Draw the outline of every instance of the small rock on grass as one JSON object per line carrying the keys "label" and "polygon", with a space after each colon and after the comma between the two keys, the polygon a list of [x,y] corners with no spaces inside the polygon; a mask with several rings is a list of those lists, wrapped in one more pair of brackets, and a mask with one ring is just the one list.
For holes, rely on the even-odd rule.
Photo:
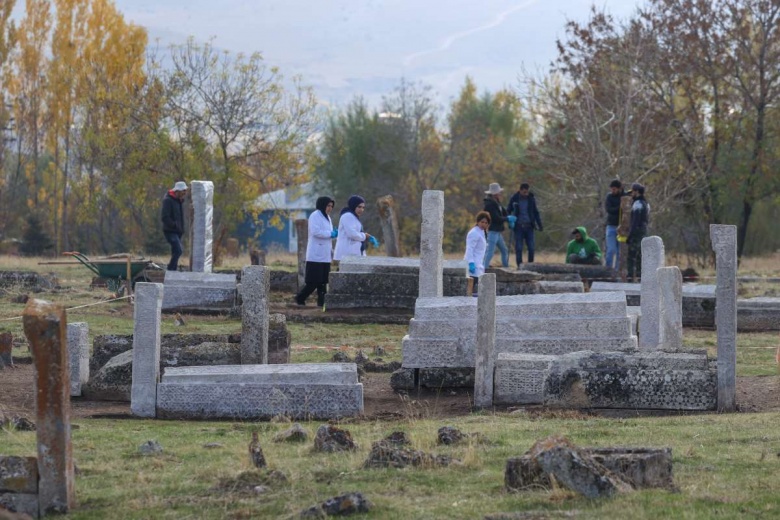
{"label": "small rock on grass", "polygon": [[159,442],[155,440],[148,440],[140,445],[138,448],[138,452],[144,456],[156,455],[162,453],[163,449]]}
{"label": "small rock on grass", "polygon": [[354,362],[352,358],[346,353],[341,351],[337,351],[332,357],[332,362],[339,363],[350,363]]}
{"label": "small rock on grass", "polygon": [[255,430],[252,434],[252,439],[249,445],[250,462],[254,467],[259,468],[265,468],[267,464],[262,448],[259,441],[258,434]]}
{"label": "small rock on grass", "polygon": [[353,492],[331,498],[319,504],[305,510],[300,513],[300,518],[325,518],[329,516],[343,516],[358,513],[365,513],[370,511],[372,504],[359,492]]}
{"label": "small rock on grass", "polygon": [[294,423],[290,428],[282,432],[279,432],[274,438],[274,442],[305,442],[308,438],[308,432],[298,423]]}
{"label": "small rock on grass", "polygon": [[405,447],[391,444],[383,440],[373,444],[368,457],[364,464],[364,468],[383,468],[388,467],[403,468],[408,466],[419,467],[431,467],[448,466],[451,464],[458,464],[461,462],[448,456],[439,455],[435,455]]}
{"label": "small rock on grass", "polygon": [[215,442],[211,442],[203,445],[203,448],[208,449],[215,449],[224,447],[224,445],[220,443]]}
{"label": "small rock on grass", "polygon": [[314,441],[314,446],[316,451],[329,452],[347,451],[356,450],[358,446],[354,441],[349,431],[341,429],[333,425],[325,424],[319,427],[316,433]]}
{"label": "small rock on grass", "polygon": [[0,427],[7,429],[12,429],[18,431],[36,431],[36,424],[29,419],[23,416],[0,416]]}

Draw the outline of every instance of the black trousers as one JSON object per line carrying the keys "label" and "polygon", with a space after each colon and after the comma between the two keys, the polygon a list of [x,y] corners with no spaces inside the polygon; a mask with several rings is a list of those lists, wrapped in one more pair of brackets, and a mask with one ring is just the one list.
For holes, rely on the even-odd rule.
{"label": "black trousers", "polygon": [[641,243],[647,232],[635,232],[628,240],[627,273],[627,277],[629,282],[635,279],[641,279],[641,258],[642,254],[641,247]]}
{"label": "black trousers", "polygon": [[327,286],[331,264],[319,262],[310,262],[306,261],[305,282],[304,287],[300,290],[296,296],[296,302],[301,305],[304,305],[307,298],[316,290],[317,292],[317,305],[321,307],[325,304],[325,295],[327,292]]}

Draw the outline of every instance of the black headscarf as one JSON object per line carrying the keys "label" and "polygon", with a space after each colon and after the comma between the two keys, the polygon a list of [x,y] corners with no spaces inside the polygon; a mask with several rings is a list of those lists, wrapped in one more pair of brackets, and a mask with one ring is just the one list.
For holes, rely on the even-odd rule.
{"label": "black headscarf", "polygon": [[320,211],[327,219],[328,217],[326,210],[327,206],[331,203],[335,203],[334,199],[327,196],[322,196],[317,199],[315,208]]}
{"label": "black headscarf", "polygon": [[353,213],[359,220],[359,218],[355,212],[356,208],[361,204],[365,204],[365,199],[358,195],[352,195],[348,200],[347,206],[341,209],[340,216],[348,212]]}

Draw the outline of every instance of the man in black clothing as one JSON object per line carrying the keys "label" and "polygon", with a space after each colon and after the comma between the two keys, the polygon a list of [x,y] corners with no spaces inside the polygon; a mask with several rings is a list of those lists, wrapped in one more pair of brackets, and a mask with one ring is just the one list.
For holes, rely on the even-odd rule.
{"label": "man in black clothing", "polygon": [[161,217],[163,225],[163,232],[166,239],[171,247],[171,259],[166,270],[173,271],[178,270],[178,261],[182,254],[183,250],[181,239],[184,233],[184,219],[183,202],[188,188],[185,182],[179,180],[170,191],[167,192],[162,202],[162,206]]}
{"label": "man in black clothing", "polygon": [[528,251],[528,262],[533,264],[534,260],[535,243],[534,230],[537,229],[541,232],[543,228],[539,212],[537,206],[534,194],[530,192],[530,187],[528,183],[522,183],[519,190],[509,199],[508,211],[510,215],[516,218],[515,222],[510,221],[510,227],[514,226],[516,262],[519,269],[522,263],[523,242],[525,241]]}
{"label": "man in black clothing", "polygon": [[619,247],[617,235],[618,227],[620,223],[620,213],[621,199],[624,195],[621,182],[618,180],[613,180],[610,184],[610,193],[606,195],[605,206],[605,210],[607,214],[606,231],[606,266],[616,268],[619,266]]}
{"label": "man in black clothing", "polygon": [[638,183],[634,183],[631,190],[631,194],[633,201],[631,212],[631,221],[628,239],[627,275],[629,281],[638,281],[641,277],[641,244],[642,240],[647,234],[647,229],[649,222],[650,207],[644,197],[645,187]]}

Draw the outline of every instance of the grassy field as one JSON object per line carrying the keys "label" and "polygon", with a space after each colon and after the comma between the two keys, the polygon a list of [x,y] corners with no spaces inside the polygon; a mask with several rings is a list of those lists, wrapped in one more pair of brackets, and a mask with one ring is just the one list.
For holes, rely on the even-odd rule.
{"label": "grassy field", "polygon": [[[474,519],[500,512],[528,513],[517,518],[764,518],[780,518],[780,413],[702,414],[670,414],[666,416],[612,419],[573,412],[518,411],[502,413],[480,412],[443,420],[420,415],[413,397],[398,397],[397,410],[403,418],[391,421],[365,420],[344,423],[361,447],[353,454],[315,454],[311,440],[302,444],[277,444],[270,439],[289,424],[270,422],[253,423],[78,419],[73,434],[73,453],[80,472],[76,485],[79,506],[70,519],[222,518],[293,518],[303,509],[340,493],[360,491],[375,505],[371,513],[354,518]],[[523,454],[536,440],[559,433],[584,446],[671,446],[678,492],[655,490],[635,492],[604,500],[589,500],[562,490],[509,493],[504,490],[503,473],[507,458]],[[124,300],[105,304],[110,295],[106,289],[88,289],[92,275],[84,266],[37,265],[37,261],[0,256],[0,270],[24,268],[57,274],[61,288],[40,296],[70,307],[96,303],[100,304],[67,312],[69,321],[88,321],[91,335],[132,332],[132,307]],[[293,339],[292,362],[327,361],[337,349],[350,353],[382,346],[385,361],[401,359],[400,341],[408,327],[401,325],[353,325],[288,323]],[[460,465],[447,468],[363,469],[372,442],[400,429],[411,437],[414,448],[461,459]],[[780,379],[774,357],[778,334],[739,334],[737,375]],[[239,320],[222,317],[190,316],[184,328],[174,326],[172,316],[163,318],[163,332],[235,332],[241,329]],[[251,472],[246,448],[253,430],[258,431],[269,465],[287,476],[287,482],[269,482],[266,472]],[[0,430],[0,454],[35,455],[35,433]],[[449,447],[436,446],[436,430],[444,424],[483,434],[488,442]],[[14,290],[0,297],[0,327],[22,337],[20,316],[24,305],[11,302]],[[713,358],[717,349],[714,331],[685,330],[686,347],[705,348]],[[137,446],[153,438],[166,450],[159,456],[145,457],[137,454]],[[757,260],[754,274],[777,277],[780,264]],[[292,256],[269,260],[292,270]],[[302,423],[312,436],[321,422]],[[255,485],[266,485],[270,490],[261,494],[251,491]],[[206,443],[220,443],[219,448],[205,449]],[[249,259],[237,259],[236,269]]]}

